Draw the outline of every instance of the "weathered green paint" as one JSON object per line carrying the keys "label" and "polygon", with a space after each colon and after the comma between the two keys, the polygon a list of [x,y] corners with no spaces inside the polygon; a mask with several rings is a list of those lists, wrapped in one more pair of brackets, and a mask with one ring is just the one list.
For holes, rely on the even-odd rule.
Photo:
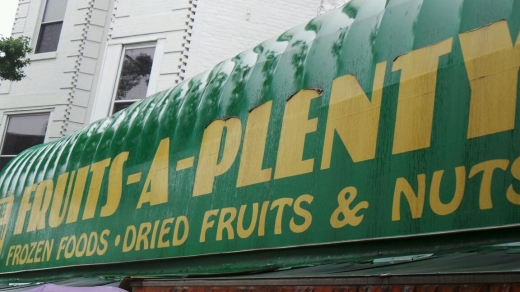
{"label": "weathered green paint", "polygon": [[[514,45],[520,30],[520,1],[446,0],[355,0],[343,8],[315,19],[218,65],[212,70],[132,106],[126,110],[54,142],[32,148],[17,156],[0,175],[0,272],[181,257],[408,236],[517,225],[520,221],[520,207],[506,198],[507,189],[520,190],[520,183],[513,177],[515,161],[520,154],[519,120],[514,118],[514,128],[469,139],[468,128],[472,92],[459,35],[505,20]],[[375,157],[354,162],[336,132],[332,150],[330,168],[321,167],[333,80],[351,73],[371,99],[377,64],[386,62]],[[433,116],[429,147],[404,152],[394,151],[396,137],[395,133],[402,72],[392,67],[398,57],[451,39],[449,52],[438,57]],[[240,120],[241,132],[240,147],[230,166],[214,179],[212,192],[194,195],[194,186],[204,133],[215,120],[231,118],[227,122]],[[278,154],[280,147],[299,145],[293,136],[281,142],[282,126],[288,101],[301,99],[296,93],[304,89],[322,95],[311,99],[307,120],[315,119],[317,127],[305,136],[302,160],[314,159],[311,172],[285,177],[280,169],[284,167]],[[272,169],[267,181],[238,188],[237,183],[249,111],[271,101],[272,105],[266,141],[252,143],[257,147],[265,142],[262,169]],[[236,207],[237,215],[242,205],[247,205],[245,228],[249,226],[253,205],[258,202],[258,216],[261,220],[263,202],[270,202],[265,211],[265,232],[259,232],[258,223],[250,236],[242,239],[237,233],[237,218],[232,222],[233,240],[224,228],[221,240],[217,240],[219,217],[224,208]],[[83,192],[71,192],[70,203],[77,197],[79,204],[72,204],[62,222],[51,228],[49,219],[60,175],[74,172],[77,178],[87,174]],[[444,170],[440,187],[440,199],[445,205],[452,200],[455,187],[455,168],[464,167],[465,187],[461,204],[446,215],[435,214],[430,205],[431,182],[435,171]],[[392,212],[397,181],[406,180],[417,195],[422,173],[425,181],[425,199],[421,215],[413,218],[405,197],[401,195],[399,219]],[[471,175],[471,169],[477,164],[499,159],[505,167],[494,169],[491,184],[491,204],[481,201],[482,172]],[[116,211],[104,209],[109,191],[118,190],[109,180],[111,169],[116,169],[116,156],[123,162],[122,197]],[[35,216],[31,227],[31,214],[37,213],[35,192],[28,193],[25,205],[30,207],[24,217],[22,198],[27,187],[51,179],[49,198],[42,194],[43,216]],[[156,239],[145,248],[144,241],[124,253],[125,236],[134,225],[137,233],[148,221],[150,229],[143,228],[143,237]],[[87,169],[107,159],[97,203],[95,197],[93,174]],[[176,224],[183,215],[190,229],[186,239],[173,247],[173,235]],[[299,205],[311,214],[312,221],[308,227],[295,232],[291,225],[304,226],[305,212],[295,209],[294,204],[303,194],[313,197]],[[167,172],[167,197],[152,195],[147,203],[142,194],[160,187]],[[201,243],[201,232],[205,215],[213,209],[219,214],[210,218],[215,223],[205,231],[205,241]],[[163,221],[169,229],[162,241],[169,241],[168,247],[159,248],[157,243]],[[161,165],[160,145],[166,146],[168,151],[167,171]],[[177,162],[194,156],[194,165],[177,171]],[[76,242],[86,233],[86,251],[81,244],[75,250],[70,239],[74,235]],[[345,189],[358,194],[349,204],[340,196]],[[23,262],[23,248],[26,244],[28,256],[33,244],[33,263]],[[283,212],[272,203],[283,198],[288,199]],[[145,187],[151,169],[156,170],[155,180]],[[520,51],[518,47],[509,62],[515,67]],[[136,182],[127,184],[128,177],[141,172],[141,178],[131,177]],[[92,213],[84,210],[89,201],[95,207]],[[218,161],[223,162],[227,155],[220,150]],[[17,218],[25,218],[24,224],[16,228]],[[222,139],[221,148],[230,143],[230,139]],[[179,240],[186,229],[178,228]],[[232,215],[228,214],[221,219],[224,224]],[[344,221],[344,214],[351,214],[350,221]],[[275,224],[278,215],[281,220],[278,230]],[[77,221],[72,215],[77,206]],[[76,179],[75,187],[81,185],[81,180]],[[46,244],[49,252],[42,257]],[[361,134],[367,132],[360,123]],[[515,101],[514,113],[519,112]],[[228,126],[225,136],[232,132]]]}

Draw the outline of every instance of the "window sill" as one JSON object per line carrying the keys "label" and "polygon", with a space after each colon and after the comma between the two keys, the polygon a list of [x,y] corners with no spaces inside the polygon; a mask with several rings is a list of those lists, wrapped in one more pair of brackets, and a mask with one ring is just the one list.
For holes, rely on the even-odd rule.
{"label": "window sill", "polygon": [[44,53],[34,54],[30,55],[29,57],[31,61],[44,60],[49,59],[53,59],[57,58],[57,52],[46,52],[48,53]]}

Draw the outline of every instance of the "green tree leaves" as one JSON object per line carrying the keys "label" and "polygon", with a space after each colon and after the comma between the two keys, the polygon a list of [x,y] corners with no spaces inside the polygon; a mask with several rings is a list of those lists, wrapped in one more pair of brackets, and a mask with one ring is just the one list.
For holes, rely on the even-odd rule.
{"label": "green tree leaves", "polygon": [[20,81],[26,76],[22,69],[27,65],[30,64],[30,59],[25,56],[33,51],[30,45],[30,38],[28,37],[22,36],[17,38],[7,37],[0,37],[0,80]]}

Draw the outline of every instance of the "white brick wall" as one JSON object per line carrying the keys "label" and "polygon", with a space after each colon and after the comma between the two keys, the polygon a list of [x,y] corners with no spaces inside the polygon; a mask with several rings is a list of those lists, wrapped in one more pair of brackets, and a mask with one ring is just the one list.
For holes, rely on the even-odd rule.
{"label": "white brick wall", "polygon": [[310,20],[316,16],[321,4],[321,0],[239,0],[235,1],[217,0],[198,0],[193,31],[185,77],[188,78],[211,68],[221,61],[231,58],[241,52],[266,40],[277,36],[289,29]]}
{"label": "white brick wall", "polygon": [[[7,114],[28,113],[41,110],[52,112],[51,119],[49,123],[47,137],[50,141],[70,132],[68,124],[75,123],[71,128],[76,128],[78,121],[83,128],[88,107],[91,91],[95,84],[95,78],[97,67],[97,59],[103,52],[104,45],[103,35],[109,34],[105,20],[110,6],[108,0],[76,0],[68,1],[57,52],[30,55],[31,65],[24,69],[27,78],[19,82],[12,82],[9,87],[3,86],[0,92],[0,121],[6,121],[1,117]],[[13,28],[13,37],[24,35],[32,38],[32,47],[36,46],[45,1],[39,0],[21,0],[19,4]],[[78,99],[74,100],[77,92]]]}
{"label": "white brick wall", "polygon": [[119,70],[120,62],[125,46],[137,46],[141,44],[156,44],[154,63],[154,68],[150,79],[149,92],[153,93],[170,88],[179,81],[180,67],[184,43],[189,19],[190,10],[193,6],[192,0],[115,0],[114,7],[111,17],[107,48],[108,55],[104,57],[101,74],[96,78],[100,81],[89,122],[93,122],[107,116],[113,100]]}
{"label": "white brick wall", "polygon": [[[154,42],[158,43],[156,55],[154,90],[159,91],[172,87],[184,77],[189,77],[211,68],[218,63],[302,23],[306,22],[315,17],[322,4],[329,2],[343,2],[348,0],[240,0],[234,1],[210,0],[69,0],[58,50],[47,58],[35,55],[32,63],[25,71],[28,77],[24,81],[9,83],[3,81],[0,85],[0,122],[4,113],[23,112],[42,109],[52,111],[48,134],[50,140],[58,138],[107,115],[112,101],[122,49],[126,45]],[[13,37],[24,35],[31,37],[35,47],[42,13],[42,0],[20,0],[13,30]]]}

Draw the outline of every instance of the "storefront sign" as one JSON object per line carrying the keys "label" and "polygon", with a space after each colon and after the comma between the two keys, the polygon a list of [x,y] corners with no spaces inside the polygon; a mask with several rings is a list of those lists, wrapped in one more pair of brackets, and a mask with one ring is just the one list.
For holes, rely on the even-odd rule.
{"label": "storefront sign", "polygon": [[24,151],[0,175],[0,271],[5,272],[88,264],[134,261],[376,239],[505,226],[520,224],[520,136],[517,104],[520,60],[519,16],[520,7],[502,11],[505,1],[477,20],[451,14],[470,9],[479,1],[429,1],[409,1],[384,8],[360,7],[354,23],[351,6],[319,18],[221,64],[209,71],[60,140]]}

